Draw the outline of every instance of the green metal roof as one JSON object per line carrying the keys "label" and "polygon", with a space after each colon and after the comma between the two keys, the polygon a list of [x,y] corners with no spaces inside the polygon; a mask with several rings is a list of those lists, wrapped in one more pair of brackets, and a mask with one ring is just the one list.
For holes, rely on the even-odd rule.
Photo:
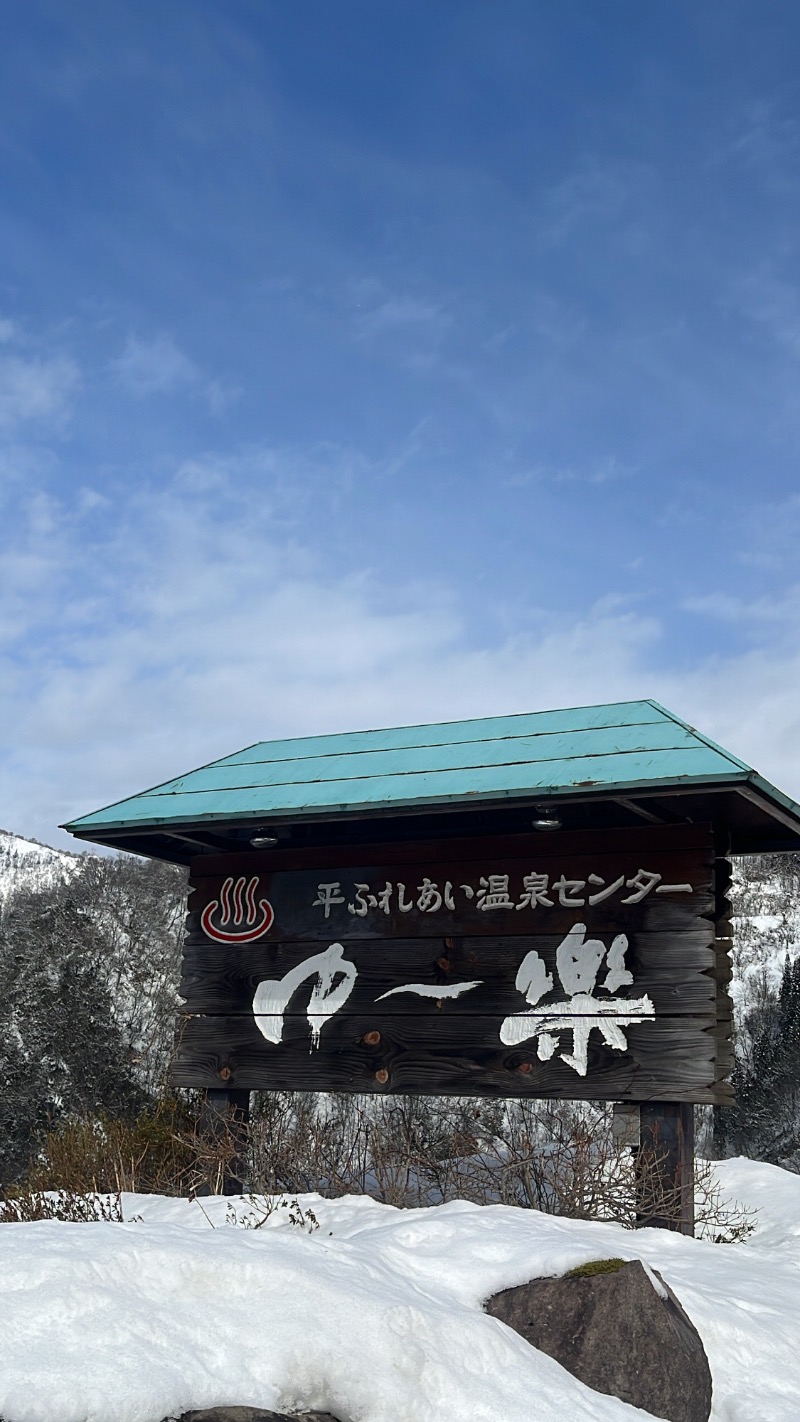
{"label": "green metal roof", "polygon": [[328,816],[417,811],[525,798],[595,794],[645,795],[698,786],[748,786],[778,809],[782,822],[800,835],[800,807],[746,765],[652,700],[646,700],[480,719],[261,742],[67,824],[65,828],[88,840],[125,830]]}

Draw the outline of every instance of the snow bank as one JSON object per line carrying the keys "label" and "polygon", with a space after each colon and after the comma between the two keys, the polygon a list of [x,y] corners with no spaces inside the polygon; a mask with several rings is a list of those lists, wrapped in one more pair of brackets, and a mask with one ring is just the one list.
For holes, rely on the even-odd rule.
{"label": "snow bank", "polygon": [[582,1223],[500,1206],[481,1207],[460,1203],[404,1212],[359,1196],[335,1201],[302,1196],[321,1224],[311,1235],[276,1213],[263,1230],[240,1230],[225,1224],[227,1202],[217,1199],[196,1204],[153,1197],[124,1196],[125,1219],[139,1214],[141,1223],[79,1225],[52,1222],[0,1226],[0,1353],[0,1414],[5,1422],[158,1422],[168,1414],[222,1402],[286,1409],[317,1408],[356,1422],[617,1422],[649,1415],[588,1389],[480,1308],[487,1295],[533,1277],[558,1274],[598,1256],[639,1257],[664,1275],[699,1328],[712,1366],[716,1422],[796,1422],[800,1412],[800,1350],[796,1345],[800,1304],[800,1179],[768,1166],[737,1160],[721,1167],[724,1189],[762,1210],[758,1231],[744,1245],[716,1246],[657,1231],[627,1232],[614,1225]]}

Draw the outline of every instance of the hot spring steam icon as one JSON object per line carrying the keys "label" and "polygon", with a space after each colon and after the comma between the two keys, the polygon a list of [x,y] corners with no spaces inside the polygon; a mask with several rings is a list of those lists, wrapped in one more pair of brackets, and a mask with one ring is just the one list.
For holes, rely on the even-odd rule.
{"label": "hot spring steam icon", "polygon": [[227,944],[236,944],[253,942],[266,935],[274,920],[274,910],[266,898],[255,901],[260,877],[254,876],[247,880],[243,875],[235,880],[230,875],[222,885],[219,898],[210,902],[201,912],[201,926],[206,935],[213,940]]}

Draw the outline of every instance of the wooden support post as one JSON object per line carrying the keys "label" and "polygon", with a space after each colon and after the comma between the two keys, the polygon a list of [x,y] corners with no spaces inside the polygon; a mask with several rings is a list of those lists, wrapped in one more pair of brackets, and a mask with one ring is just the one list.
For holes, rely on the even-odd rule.
{"label": "wooden support post", "polygon": [[692,1236],[694,1232],[694,1130],[693,1107],[691,1103],[658,1101],[640,1103],[640,1143],[636,1156],[637,1213],[636,1218],[637,1228],[650,1227],[664,1228]]}
{"label": "wooden support post", "polygon": [[201,1131],[208,1148],[209,1178],[197,1191],[198,1195],[234,1195],[243,1193],[245,1188],[247,1131],[250,1115],[250,1091],[224,1088],[206,1090],[205,1105],[202,1117]]}

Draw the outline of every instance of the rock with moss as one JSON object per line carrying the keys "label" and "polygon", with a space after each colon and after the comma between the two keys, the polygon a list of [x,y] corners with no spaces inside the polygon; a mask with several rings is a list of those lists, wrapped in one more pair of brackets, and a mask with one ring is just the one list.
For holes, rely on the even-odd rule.
{"label": "rock with moss", "polygon": [[523,1336],[529,1343],[550,1355],[588,1386],[622,1400],[669,1422],[707,1422],[711,1408],[712,1382],[708,1361],[699,1334],[673,1292],[658,1273],[637,1262],[603,1258],[581,1266],[562,1278],[538,1279],[494,1295],[486,1304],[487,1311]]}
{"label": "rock with moss", "polygon": [[615,1273],[629,1262],[619,1258],[608,1258],[590,1261],[569,1271],[565,1277],[570,1279],[592,1277],[601,1274]]}

